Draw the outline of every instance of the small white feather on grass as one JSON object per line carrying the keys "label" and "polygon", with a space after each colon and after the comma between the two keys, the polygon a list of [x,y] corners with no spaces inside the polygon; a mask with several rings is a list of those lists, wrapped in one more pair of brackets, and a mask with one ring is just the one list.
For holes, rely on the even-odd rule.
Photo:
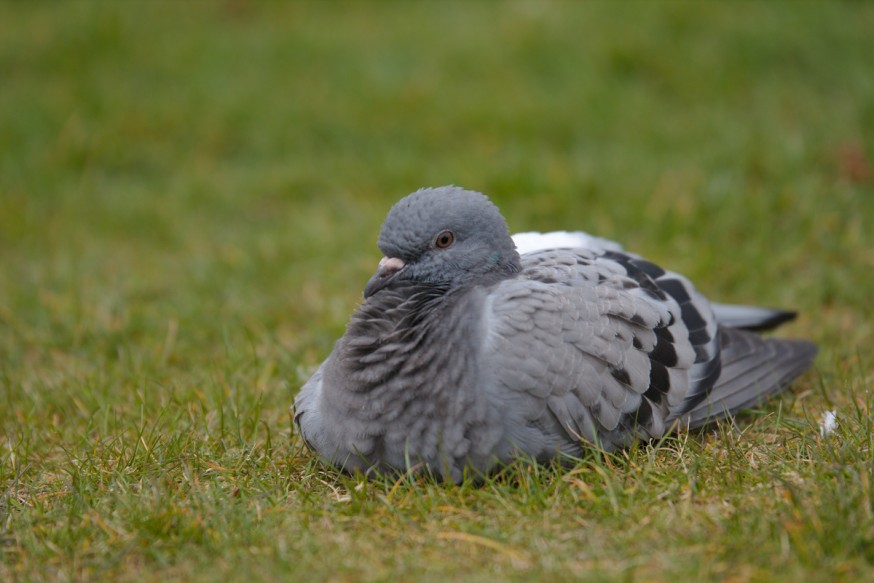
{"label": "small white feather on grass", "polygon": [[823,412],[819,425],[821,437],[825,437],[833,433],[837,427],[837,419],[836,412],[832,410],[827,410]]}

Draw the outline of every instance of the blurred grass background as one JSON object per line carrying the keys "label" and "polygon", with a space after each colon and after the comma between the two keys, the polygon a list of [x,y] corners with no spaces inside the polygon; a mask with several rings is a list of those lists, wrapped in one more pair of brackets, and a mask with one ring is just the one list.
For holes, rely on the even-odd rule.
{"label": "blurred grass background", "polygon": [[[2,2],[0,12],[0,580],[299,578],[359,580],[465,577],[471,580],[549,578],[798,580],[865,579],[874,559],[870,402],[874,241],[874,5],[862,2],[295,2]],[[382,218],[392,202],[418,187],[451,183],[488,193],[518,230],[583,229],[615,240],[691,278],[713,299],[797,308],[803,316],[786,331],[821,343],[819,366],[781,406],[789,421],[763,422],[721,440],[694,436],[667,452],[646,448],[569,473],[522,474],[482,489],[425,485],[362,485],[312,464],[291,430],[288,408],[297,388],[338,337],[380,255],[374,244]],[[838,444],[816,441],[815,416],[826,408],[836,408],[843,428]],[[685,498],[689,464],[715,474],[700,508]],[[756,454],[738,454],[734,440],[749,441]],[[767,489],[776,471],[782,490]]]}

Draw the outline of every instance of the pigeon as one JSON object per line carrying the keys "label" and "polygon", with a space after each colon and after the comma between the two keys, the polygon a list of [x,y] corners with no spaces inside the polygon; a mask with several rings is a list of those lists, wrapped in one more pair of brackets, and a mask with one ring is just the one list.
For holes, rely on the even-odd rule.
{"label": "pigeon", "polygon": [[608,451],[659,438],[679,427],[697,428],[755,405],[783,388],[810,367],[818,349],[814,342],[762,337],[759,333],[796,317],[789,311],[710,303],[685,277],[657,266],[613,242],[579,232],[523,233],[513,238],[499,209],[483,194],[453,186],[419,189],[391,207],[377,239],[383,257],[364,289],[364,298],[332,352],[303,386],[294,400],[294,420],[304,442],[326,463],[348,473],[377,474],[426,473],[438,479],[459,482],[467,476],[486,476],[514,460],[574,462],[590,447]]}

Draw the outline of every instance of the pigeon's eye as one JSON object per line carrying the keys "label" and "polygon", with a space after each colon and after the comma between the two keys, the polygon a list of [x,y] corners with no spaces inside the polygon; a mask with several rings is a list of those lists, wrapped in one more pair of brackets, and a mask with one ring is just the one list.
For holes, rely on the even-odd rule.
{"label": "pigeon's eye", "polygon": [[444,249],[450,247],[454,243],[455,237],[452,231],[448,230],[444,230],[437,235],[434,241],[434,243],[437,248]]}

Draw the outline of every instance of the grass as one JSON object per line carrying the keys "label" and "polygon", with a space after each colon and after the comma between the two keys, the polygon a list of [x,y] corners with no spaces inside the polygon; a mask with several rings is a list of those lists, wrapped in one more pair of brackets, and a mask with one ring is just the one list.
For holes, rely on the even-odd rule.
{"label": "grass", "polygon": [[[874,271],[874,66],[874,9],[866,3],[294,3],[116,3],[79,1],[0,3],[0,545],[0,581],[428,580],[611,580],[852,581],[874,576],[874,467],[871,426]],[[605,236],[691,277],[713,299],[796,308],[803,315],[783,333],[819,342],[818,365],[786,395],[734,424],[703,433],[681,434],[612,455],[590,454],[572,469],[514,466],[483,484],[442,485],[422,480],[363,482],[320,466],[302,447],[287,411],[295,392],[340,335],[377,260],[376,233],[389,204],[422,185],[459,184],[491,194],[515,230],[581,228]],[[839,427],[831,437],[819,436],[819,416],[836,409]]]}

